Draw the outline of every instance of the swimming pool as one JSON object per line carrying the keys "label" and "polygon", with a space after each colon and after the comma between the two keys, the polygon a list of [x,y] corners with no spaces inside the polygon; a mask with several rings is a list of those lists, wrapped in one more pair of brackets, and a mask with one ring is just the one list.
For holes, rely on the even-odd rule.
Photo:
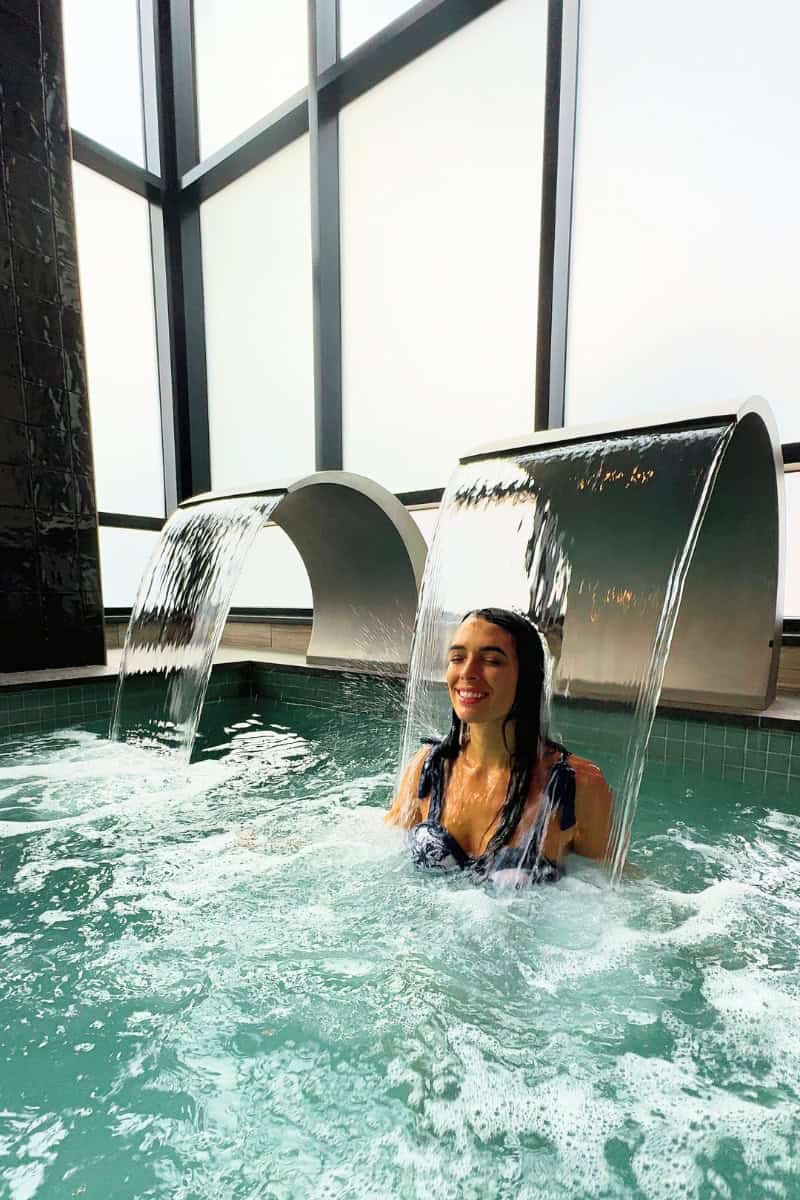
{"label": "swimming pool", "polygon": [[178,772],[132,746],[113,745],[89,729],[17,738],[0,745],[0,947],[0,1192],[14,1200],[72,1197],[482,1197],[796,1197],[800,1075],[800,797],[797,790],[715,779],[692,762],[649,767],[633,836],[644,877],[609,892],[597,867],[575,860],[564,883],[519,897],[415,873],[402,852],[402,836],[381,822],[392,779],[398,731],[390,722],[308,708],[242,701],[210,706],[196,763]]}

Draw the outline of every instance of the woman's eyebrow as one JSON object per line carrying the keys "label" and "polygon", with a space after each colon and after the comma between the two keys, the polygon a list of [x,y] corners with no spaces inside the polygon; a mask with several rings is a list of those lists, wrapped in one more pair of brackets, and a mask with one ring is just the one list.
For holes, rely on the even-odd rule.
{"label": "woman's eyebrow", "polygon": [[[508,657],[507,653],[500,646],[490,645],[479,647],[481,653],[489,653],[489,652],[502,654],[506,658]],[[462,651],[466,649],[466,646],[462,644],[451,644],[449,648],[448,653],[455,651]]]}

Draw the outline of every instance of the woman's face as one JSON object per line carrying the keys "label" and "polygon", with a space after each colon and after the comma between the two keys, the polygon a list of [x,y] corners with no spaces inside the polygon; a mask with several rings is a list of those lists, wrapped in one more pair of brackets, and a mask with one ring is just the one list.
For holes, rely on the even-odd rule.
{"label": "woman's face", "polygon": [[517,655],[513,637],[505,630],[479,617],[468,617],[454,634],[449,650],[446,679],[453,708],[460,719],[471,724],[484,723],[504,720],[513,704],[516,694],[519,671]]}

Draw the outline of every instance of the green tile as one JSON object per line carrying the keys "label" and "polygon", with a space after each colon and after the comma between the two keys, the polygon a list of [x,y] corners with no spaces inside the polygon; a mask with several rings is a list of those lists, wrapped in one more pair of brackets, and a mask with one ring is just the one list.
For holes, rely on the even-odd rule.
{"label": "green tile", "polygon": [[746,737],[745,744],[748,751],[755,750],[759,750],[766,752],[768,745],[769,735],[768,731],[759,730],[748,728],[746,731]]}
{"label": "green tile", "polygon": [[706,746],[722,747],[725,743],[725,727],[720,725],[709,723],[706,727]]}
{"label": "green tile", "polygon": [[748,747],[745,749],[744,762],[745,768],[759,770],[763,772],[766,768],[766,763],[767,755],[766,750],[758,749],[752,749]]}
{"label": "green tile", "polygon": [[[770,730],[769,732],[768,749],[770,753],[776,753],[790,755],[792,752],[793,738],[791,733],[782,731]],[[800,744],[797,748],[800,749]]]}
{"label": "green tile", "polygon": [[790,784],[789,776],[770,773],[768,771],[764,781],[764,790],[765,794],[775,796],[785,796],[789,790]]}
{"label": "green tile", "polygon": [[724,755],[723,762],[724,766],[740,768],[744,767],[744,747],[732,747],[726,746],[724,749]]}
{"label": "green tile", "polygon": [[677,742],[684,743],[686,740],[686,731],[685,727],[686,723],[683,721],[670,721],[667,728],[667,740],[671,742]]}
{"label": "green tile", "polygon": [[704,762],[706,767],[718,770],[722,765],[724,757],[724,751],[721,745],[706,745],[704,753]]}
{"label": "green tile", "polygon": [[685,727],[686,729],[686,741],[690,744],[703,744],[705,740],[706,725],[702,722],[692,721],[686,721]]}
{"label": "green tile", "polygon": [[703,762],[703,748],[702,744],[697,742],[687,741],[684,745],[684,762],[694,764]]}
{"label": "green tile", "polygon": [[722,776],[723,780],[741,782],[743,777],[743,768],[731,766],[732,765],[723,764],[722,771]]}
{"label": "green tile", "polygon": [[768,771],[775,772],[779,772],[787,776],[789,769],[789,754],[774,753],[770,751],[766,756],[766,766]]}
{"label": "green tile", "polygon": [[745,727],[736,725],[727,725],[725,728],[725,741],[724,743],[726,747],[744,747],[746,730]]}
{"label": "green tile", "polygon": [[763,785],[765,781],[765,771],[746,767],[744,769],[744,783],[751,786],[755,785],[758,786]]}

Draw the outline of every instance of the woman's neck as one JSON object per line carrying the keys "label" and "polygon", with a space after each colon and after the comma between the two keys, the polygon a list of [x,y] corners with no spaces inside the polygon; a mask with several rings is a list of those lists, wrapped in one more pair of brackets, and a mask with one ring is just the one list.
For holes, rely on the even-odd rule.
{"label": "woman's neck", "polygon": [[468,741],[461,752],[468,766],[489,768],[499,766],[508,767],[514,747],[514,724],[510,721],[504,730],[502,722],[470,725]]}

